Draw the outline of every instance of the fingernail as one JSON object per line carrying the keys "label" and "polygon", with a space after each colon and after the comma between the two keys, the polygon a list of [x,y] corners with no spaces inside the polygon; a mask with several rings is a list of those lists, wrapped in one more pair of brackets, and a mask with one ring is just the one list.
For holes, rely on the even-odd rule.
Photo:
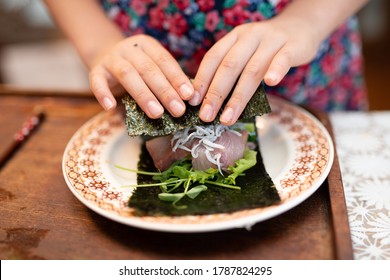
{"label": "fingernail", "polygon": [[207,104],[205,104],[200,113],[200,117],[203,121],[207,122],[211,122],[212,121],[213,113],[213,109],[211,105]]}
{"label": "fingernail", "polygon": [[184,99],[188,99],[192,96],[193,92],[194,91],[192,87],[187,84],[183,84],[179,89],[181,95]]}
{"label": "fingernail", "polygon": [[169,103],[169,107],[172,113],[177,116],[181,116],[184,112],[185,110],[185,106],[180,102],[175,99],[174,99]]}
{"label": "fingernail", "polygon": [[163,114],[164,110],[160,104],[155,101],[149,101],[147,104],[147,108],[149,112],[150,115],[155,117],[159,117]]}
{"label": "fingernail", "polygon": [[232,121],[234,117],[234,110],[230,107],[229,107],[225,109],[220,118],[221,123],[228,124],[230,124]]}
{"label": "fingernail", "polygon": [[104,97],[102,101],[104,109],[107,110],[109,110],[113,108],[114,107],[114,103],[111,98],[108,97]]}
{"label": "fingernail", "polygon": [[273,82],[277,82],[279,80],[279,76],[276,72],[272,71],[268,72],[267,72],[265,76],[265,79],[270,81]]}
{"label": "fingernail", "polygon": [[201,102],[201,97],[199,92],[197,90],[196,92],[195,90],[194,95],[190,101],[189,99],[189,104],[193,106],[198,106]]}

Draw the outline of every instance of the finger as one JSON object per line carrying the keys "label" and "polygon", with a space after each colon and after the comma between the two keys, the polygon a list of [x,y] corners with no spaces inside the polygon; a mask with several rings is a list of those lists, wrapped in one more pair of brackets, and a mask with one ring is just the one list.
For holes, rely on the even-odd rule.
{"label": "finger", "polygon": [[266,84],[270,86],[274,86],[278,84],[287,73],[289,70],[293,65],[293,54],[291,48],[289,48],[287,44],[286,46],[281,49],[280,50],[275,56],[270,64],[270,65],[264,77],[264,80]]}
{"label": "finger", "polygon": [[115,108],[117,104],[115,99],[109,87],[108,83],[107,78],[106,79],[108,73],[102,69],[101,70],[95,69],[90,72],[89,77],[89,81],[91,89],[95,96],[98,101],[105,110],[110,110]]}
{"label": "finger", "polygon": [[165,108],[169,111],[171,115],[175,117],[179,117],[184,114],[186,108],[184,102],[169,82],[165,76],[158,67],[146,53],[141,50],[142,49],[137,48],[131,56],[127,55],[125,56],[137,71],[146,84],[150,90],[159,100]]}
{"label": "finger", "polygon": [[233,33],[229,33],[218,41],[211,49],[207,52],[202,60],[196,75],[193,82],[193,86],[195,91],[193,98],[189,100],[189,104],[193,106],[199,105],[202,101],[212,80],[217,69],[224,57],[237,40],[237,36]]}
{"label": "finger", "polygon": [[143,50],[156,64],[160,69],[174,89],[180,95],[183,100],[187,100],[191,99],[194,93],[194,89],[192,84],[189,79],[184,73],[179,64],[165,48],[161,46],[159,42],[153,39],[151,39],[147,42],[151,42],[149,46],[142,45]]}
{"label": "finger", "polygon": [[244,36],[234,44],[234,45],[228,52],[221,62],[210,85],[205,97],[200,111],[199,116],[203,121],[208,122],[214,120],[224,101],[228,96],[242,71],[250,58],[257,48],[259,43],[258,37],[254,36]]}
{"label": "finger", "polygon": [[272,42],[268,41],[262,41],[257,49],[246,65],[228,102],[220,118],[221,123],[228,126],[233,125],[239,117],[261,82],[265,73],[267,70],[274,56],[284,44],[283,41],[274,41]]}
{"label": "finger", "polygon": [[131,64],[126,61],[122,59],[118,59],[118,61],[114,64],[109,64],[109,70],[117,79],[123,86],[126,90],[135,100],[140,107],[150,118],[155,119],[160,118],[164,111],[164,109],[150,90],[135,68]]}

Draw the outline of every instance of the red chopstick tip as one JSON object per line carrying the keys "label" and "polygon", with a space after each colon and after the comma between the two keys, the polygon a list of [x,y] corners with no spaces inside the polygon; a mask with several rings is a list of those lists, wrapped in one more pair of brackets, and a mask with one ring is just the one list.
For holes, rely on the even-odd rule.
{"label": "red chopstick tip", "polygon": [[41,123],[45,116],[45,112],[43,107],[38,105],[38,106],[34,107],[32,116],[29,117],[23,124],[20,130],[14,135],[13,140],[5,149],[0,151],[0,170],[12,156],[20,147],[27,139],[31,134]]}
{"label": "red chopstick tip", "polygon": [[38,125],[39,125],[42,120],[44,116],[44,108],[41,106],[35,106],[33,110],[33,115],[28,118],[23,124],[21,129],[13,136],[15,140],[20,142],[25,140]]}

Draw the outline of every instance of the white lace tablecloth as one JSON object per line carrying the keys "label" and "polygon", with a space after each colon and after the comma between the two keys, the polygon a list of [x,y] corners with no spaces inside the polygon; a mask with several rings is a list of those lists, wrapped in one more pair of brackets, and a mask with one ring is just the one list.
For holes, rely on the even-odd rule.
{"label": "white lace tablecloth", "polygon": [[331,117],[340,164],[347,206],[355,259],[390,259],[390,112],[350,112],[332,113]]}

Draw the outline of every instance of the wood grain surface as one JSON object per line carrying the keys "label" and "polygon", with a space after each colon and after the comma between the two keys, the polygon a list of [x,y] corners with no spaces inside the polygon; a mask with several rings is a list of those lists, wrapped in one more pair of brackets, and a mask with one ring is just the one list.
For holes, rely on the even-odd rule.
{"label": "wood grain surface", "polygon": [[311,197],[295,208],[279,216],[255,225],[250,229],[237,229],[207,233],[185,234],[167,233],[142,230],[117,223],[107,219],[91,211],[76,199],[70,191],[64,180],[61,166],[63,153],[68,142],[77,129],[88,120],[102,110],[93,98],[81,98],[58,94],[41,96],[37,94],[2,94],[0,98],[0,149],[5,146],[36,105],[42,105],[47,113],[45,121],[34,134],[0,171],[0,259],[7,259],[340,259],[352,259],[352,250],[338,164],[336,160],[328,180]]}

